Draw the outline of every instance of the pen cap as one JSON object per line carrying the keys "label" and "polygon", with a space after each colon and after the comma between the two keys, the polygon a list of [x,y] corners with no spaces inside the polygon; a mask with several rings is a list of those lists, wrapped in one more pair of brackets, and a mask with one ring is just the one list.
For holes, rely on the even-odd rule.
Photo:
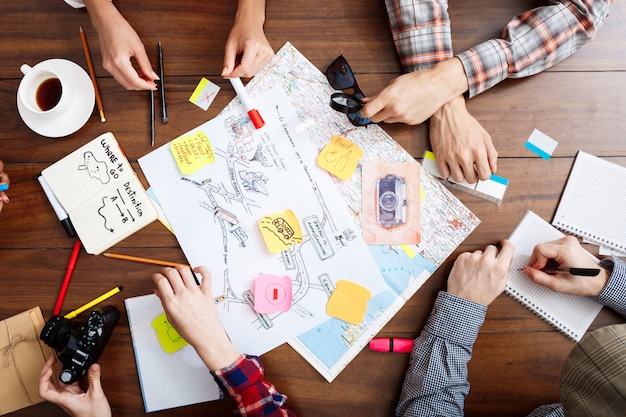
{"label": "pen cap", "polygon": [[252,122],[256,129],[259,129],[264,126],[265,123],[257,109],[253,109],[247,112]]}

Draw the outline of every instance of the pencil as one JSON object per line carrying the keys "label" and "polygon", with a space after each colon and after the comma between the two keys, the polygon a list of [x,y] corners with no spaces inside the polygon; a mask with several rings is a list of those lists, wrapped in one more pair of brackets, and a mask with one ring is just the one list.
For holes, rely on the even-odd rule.
{"label": "pencil", "polygon": [[159,84],[161,103],[162,123],[167,123],[169,119],[167,106],[166,102],[165,91],[165,84],[163,62],[163,56],[162,45],[160,41],[158,43],[158,55],[159,71],[159,75],[160,79]]}
{"label": "pencil", "polygon": [[151,264],[165,266],[169,266],[173,267],[180,266],[191,268],[189,265],[185,264],[167,261],[153,259],[133,256],[113,253],[102,253],[106,257],[132,261]]}
{"label": "pencil", "polygon": [[53,315],[57,315],[60,313],[63,302],[74,270],[77,262],[81,247],[81,243],[80,240],[76,240],[69,260],[63,282],[53,310]]}
{"label": "pencil", "polygon": [[154,90],[150,90],[150,126],[151,142],[151,146],[154,147],[155,141],[155,114],[154,107],[155,101]]}
{"label": "pencil", "polygon": [[82,26],[80,26],[80,34],[83,47],[85,55],[90,76],[94,87],[95,93],[95,97],[100,117],[101,122],[106,122],[105,116],[98,85],[94,68],[86,36]]}
{"label": "pencil", "polygon": [[73,311],[65,315],[64,318],[71,319],[77,316],[88,309],[96,305],[118,293],[123,289],[123,286],[117,286],[111,290]]}

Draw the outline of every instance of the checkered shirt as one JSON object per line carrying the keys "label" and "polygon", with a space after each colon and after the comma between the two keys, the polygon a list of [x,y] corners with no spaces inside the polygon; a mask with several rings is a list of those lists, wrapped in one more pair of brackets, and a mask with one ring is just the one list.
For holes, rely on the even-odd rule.
{"label": "checkered shirt", "polygon": [[245,417],[295,417],[294,413],[286,409],[287,396],[282,394],[270,383],[264,380],[264,369],[259,357],[249,355],[242,355],[233,364],[226,368],[211,372],[216,382],[226,397],[232,402],[234,415]]}
{"label": "checkered shirt", "polygon": [[[464,416],[464,400],[469,391],[469,384],[467,380],[467,364],[471,358],[473,346],[488,309],[484,306],[442,291],[438,295],[431,313],[421,333],[415,341],[399,402],[396,408],[396,417],[419,416]],[[596,300],[622,314],[626,314],[626,299],[623,295],[626,284],[626,264],[616,257],[611,260],[604,260],[601,265],[613,270],[608,283]],[[528,417],[563,417],[564,413],[560,404],[550,404],[534,410]]]}
{"label": "checkered shirt", "polygon": [[[521,78],[541,72],[571,55],[594,37],[597,29],[609,14],[609,8],[614,0],[549,0],[547,5],[522,13],[508,23],[499,38],[491,39],[457,55],[464,67],[469,84],[468,97],[472,97],[492,87],[506,78]],[[429,68],[442,61],[453,57],[448,0],[386,0],[392,35],[404,70],[408,72]]]}

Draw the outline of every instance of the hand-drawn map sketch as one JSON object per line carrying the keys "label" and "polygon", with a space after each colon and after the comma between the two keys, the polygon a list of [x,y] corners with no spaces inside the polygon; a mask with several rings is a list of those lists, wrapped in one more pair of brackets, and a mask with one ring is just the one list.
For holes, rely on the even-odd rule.
{"label": "hand-drawn map sketch", "polygon": [[[185,134],[209,138],[215,161],[188,175],[181,174],[169,146],[165,145],[140,159],[140,164],[165,213],[190,264],[208,266],[212,273],[213,291],[221,318],[233,343],[242,352],[259,355],[268,351],[329,318],[325,311],[329,288],[338,280],[356,281],[374,294],[387,290],[387,286],[344,203],[328,174],[316,165],[317,154],[291,105],[279,87],[266,93],[255,101],[267,125],[257,131],[237,107]],[[291,277],[293,289],[293,300],[289,311],[258,315],[253,309],[253,281],[261,273]],[[278,253],[270,251],[262,235],[265,230],[277,245],[290,245]],[[296,222],[281,214],[289,209],[296,215]]]}

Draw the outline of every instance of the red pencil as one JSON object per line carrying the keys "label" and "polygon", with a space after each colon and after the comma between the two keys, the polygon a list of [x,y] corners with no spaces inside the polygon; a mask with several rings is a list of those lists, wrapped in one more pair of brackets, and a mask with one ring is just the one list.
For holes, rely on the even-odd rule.
{"label": "red pencil", "polygon": [[53,315],[57,315],[60,314],[61,309],[73,272],[77,262],[81,247],[81,243],[80,240],[77,240],[74,245],[71,256],[68,263],[65,275],[53,312]]}

